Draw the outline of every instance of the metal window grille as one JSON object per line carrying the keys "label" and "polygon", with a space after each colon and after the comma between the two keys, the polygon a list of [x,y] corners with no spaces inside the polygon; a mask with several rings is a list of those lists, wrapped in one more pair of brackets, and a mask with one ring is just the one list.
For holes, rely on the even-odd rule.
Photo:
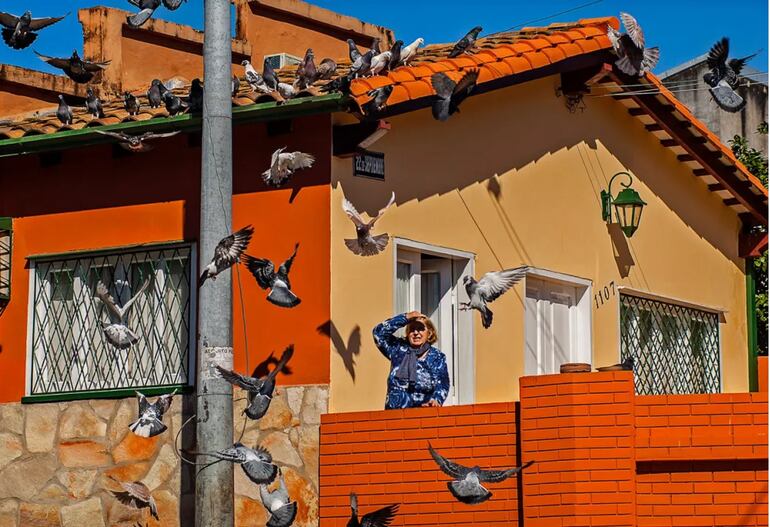
{"label": "metal window grille", "polygon": [[4,304],[8,302],[10,298],[11,286],[10,276],[11,270],[12,239],[12,218],[8,217],[0,217],[0,308]]}
{"label": "metal window grille", "polygon": [[635,361],[635,393],[647,395],[660,394],[719,393],[720,386],[719,320],[718,314],[650,299],[620,294],[621,355],[622,359],[632,356]]}
{"label": "metal window grille", "polygon": [[[125,250],[36,259],[32,260],[33,271],[31,301],[30,395],[188,384],[191,367],[191,346],[190,329],[193,315],[191,280],[194,259],[192,245],[174,245],[130,248]],[[118,306],[124,305],[150,276],[150,284],[133,304],[126,316],[128,327],[139,337],[139,341],[126,350],[117,349],[105,337],[102,328],[109,320],[106,308],[95,295],[98,282],[103,282]]]}

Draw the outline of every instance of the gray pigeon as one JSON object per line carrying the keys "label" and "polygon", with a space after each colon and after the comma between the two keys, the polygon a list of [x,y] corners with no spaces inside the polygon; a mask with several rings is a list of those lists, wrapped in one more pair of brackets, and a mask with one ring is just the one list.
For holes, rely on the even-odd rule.
{"label": "gray pigeon", "polygon": [[399,505],[395,504],[389,505],[366,514],[359,520],[358,513],[358,501],[357,496],[354,492],[350,492],[351,517],[347,523],[347,527],[389,527],[399,509]]}
{"label": "gray pigeon", "polygon": [[264,378],[255,378],[239,374],[231,370],[225,369],[217,365],[216,368],[222,378],[234,385],[246,390],[248,393],[249,404],[244,412],[249,419],[256,420],[262,418],[268,411],[272,398],[275,387],[275,378],[285,367],[293,355],[294,350],[294,346],[290,345],[284,351],[281,357],[274,368]]}
{"label": "gray pigeon", "polygon": [[159,0],[127,0],[133,5],[140,9],[138,13],[128,16],[127,19],[128,24],[133,27],[138,27],[142,25],[150,18],[151,18],[155,11],[162,3],[166,9],[174,11],[179,8],[182,2],[188,0]]}
{"label": "gray pigeon", "polygon": [[244,252],[248,246],[254,232],[254,228],[250,225],[247,226],[226,237],[219,241],[214,251],[214,256],[212,260],[203,270],[199,278],[198,283],[199,288],[204,284],[207,279],[215,280],[218,274],[229,268],[240,260]]}
{"label": "gray pigeon", "polygon": [[389,70],[393,70],[399,66],[402,60],[401,57],[401,53],[404,42],[401,40],[396,40],[390,50],[391,53],[389,62],[388,67]]}
{"label": "gray pigeon", "polygon": [[349,73],[348,75],[340,76],[332,80],[321,87],[319,91],[327,93],[338,92],[346,95],[350,95],[350,86],[352,77]]}
{"label": "gray pigeon", "polygon": [[62,70],[70,78],[77,83],[87,83],[93,79],[95,73],[107,68],[111,61],[97,62],[93,62],[81,59],[76,51],[68,58],[57,58],[43,55],[35,51],[35,54],[43,61],[54,67]]}
{"label": "gray pigeon", "polygon": [[623,34],[608,25],[607,34],[618,60],[615,63],[619,70],[628,75],[640,77],[655,67],[659,59],[659,47],[646,48],[642,29],[631,15],[621,12],[620,17],[626,30]]}
{"label": "gray pigeon", "polygon": [[112,476],[108,476],[122,487],[123,491],[111,491],[116,498],[123,504],[134,509],[140,509],[148,508],[152,516],[159,521],[158,509],[155,501],[151,494],[150,490],[144,483],[137,481],[132,483],[128,482],[123,482],[118,480]]}
{"label": "gray pigeon", "polygon": [[263,70],[262,75],[265,85],[271,90],[277,90],[279,81],[277,75],[272,67],[268,58],[265,58],[263,65]]}
{"label": "gray pigeon", "polygon": [[353,78],[363,77],[370,72],[371,65],[371,61],[374,55],[374,53],[370,50],[365,53],[366,54],[361,55],[351,64],[350,68],[350,72],[353,76]]}
{"label": "gray pigeon", "polygon": [[86,105],[87,111],[95,118],[103,118],[104,116],[101,100],[94,94],[93,90],[89,87],[87,90]]}
{"label": "gray pigeon", "polygon": [[115,138],[119,141],[119,145],[124,149],[133,153],[142,153],[147,152],[153,149],[153,145],[147,143],[152,140],[171,137],[177,135],[181,131],[176,131],[164,133],[147,132],[137,135],[130,135],[123,132],[115,132],[96,129],[97,133]]}
{"label": "gray pigeon", "polygon": [[479,73],[477,69],[469,71],[456,83],[443,72],[436,73],[432,75],[431,80],[432,85],[436,93],[437,97],[432,106],[432,113],[434,118],[441,121],[445,121],[452,115],[460,111],[459,108],[460,103],[472,93],[476,86]]}
{"label": "gray pigeon", "polygon": [[242,260],[254,277],[261,288],[266,290],[270,289],[267,300],[277,306],[289,308],[297,306],[301,301],[291,289],[291,285],[288,276],[299,246],[298,242],[295,246],[293,254],[284,262],[280,265],[276,273],[274,263],[267,259],[257,258],[244,254]]}
{"label": "gray pigeon", "polygon": [[170,409],[176,390],[171,393],[159,396],[154,403],[149,403],[144,395],[137,391],[138,405],[138,419],[129,425],[129,429],[136,435],[147,438],[157,436],[165,431],[167,427],[162,421],[164,414]]}
{"label": "gray pigeon", "polygon": [[370,116],[382,111],[385,107],[388,99],[394,88],[393,84],[389,84],[373,90],[371,90],[366,94],[372,98],[361,106],[365,116]]}
{"label": "gray pigeon", "polygon": [[429,452],[442,471],[454,479],[454,481],[447,482],[447,486],[451,493],[458,501],[468,504],[479,504],[491,498],[492,493],[483,486],[481,482],[497,483],[501,482],[533,464],[532,460],[521,466],[505,470],[482,470],[478,466],[466,467],[448,460],[436,452],[429,443]]}
{"label": "gray pigeon", "polygon": [[747,62],[757,54],[753,54],[739,59],[732,58],[728,62],[729,50],[729,41],[728,37],[724,37],[712,46],[707,57],[707,64],[709,71],[702,77],[708,85],[712,96],[719,107],[726,111],[733,113],[740,111],[745,107],[746,102],[735,90],[738,86],[740,73]]}
{"label": "gray pigeon", "polygon": [[332,78],[336,72],[337,68],[337,63],[333,59],[329,58],[324,58],[319,65],[317,69],[317,80],[327,80]]}
{"label": "gray pigeon", "polygon": [[470,52],[475,46],[476,38],[477,40],[479,34],[482,30],[482,26],[476,26],[469,31],[464,37],[457,41],[453,48],[448,55],[449,58],[454,58],[464,53]]}
{"label": "gray pigeon", "polygon": [[370,48],[373,53],[373,55],[377,55],[381,53],[380,45],[381,41],[381,37],[375,37]]}
{"label": "gray pigeon", "polygon": [[383,251],[387,245],[389,238],[388,234],[372,235],[371,231],[375,224],[395,201],[395,195],[393,192],[387,205],[380,210],[376,216],[365,222],[360,214],[349,200],[343,197],[342,207],[344,211],[353,222],[356,229],[356,239],[345,239],[344,241],[349,250],[357,255],[364,256],[371,256],[376,255]]}
{"label": "gray pigeon", "polygon": [[612,371],[634,371],[635,361],[633,356],[629,356],[619,364],[608,366],[596,368],[596,370],[601,372]]}
{"label": "gray pigeon", "polygon": [[163,93],[162,97],[167,111],[170,116],[174,116],[185,111],[186,105],[182,100],[171,92],[168,90]]}
{"label": "gray pigeon", "polygon": [[285,183],[294,172],[300,169],[311,168],[315,160],[313,155],[297,151],[293,152],[285,152],[286,146],[276,150],[271,157],[271,164],[270,168],[262,173],[262,178],[268,185],[277,187]]}
{"label": "gray pigeon", "polygon": [[260,446],[254,449],[247,447],[238,441],[231,447],[218,451],[211,455],[219,459],[232,462],[240,465],[247,477],[253,482],[257,484],[269,484],[273,482],[276,477],[278,472],[278,468],[272,461],[272,457],[268,450]]}
{"label": "gray pigeon", "polygon": [[163,101],[163,95],[167,90],[163,83],[158,79],[154,79],[151,81],[151,85],[147,92],[147,96],[149,104],[151,108],[156,108],[160,107]]}
{"label": "gray pigeon", "polygon": [[37,37],[37,31],[56,23],[67,16],[43,18],[31,18],[31,11],[26,11],[20,18],[10,13],[0,12],[0,26],[2,26],[2,37],[6,44],[14,49],[24,49],[34,42]]}
{"label": "gray pigeon", "polygon": [[202,112],[203,108],[204,87],[203,84],[199,78],[192,79],[192,81],[188,98],[188,105],[191,113],[198,113]]}
{"label": "gray pigeon", "polygon": [[59,105],[56,112],[57,117],[61,123],[68,126],[72,124],[73,118],[73,114],[70,106],[67,104],[63,94],[59,94],[58,98],[59,100]]}
{"label": "gray pigeon", "polygon": [[301,90],[306,88],[314,83],[317,78],[317,68],[314,61],[314,54],[312,48],[308,48],[296,71],[296,86]]}
{"label": "gray pigeon", "polygon": [[233,75],[232,79],[231,92],[231,96],[235,98],[238,94],[240,87],[240,81],[237,75]]}
{"label": "gray pigeon", "polygon": [[270,513],[270,517],[266,524],[266,527],[289,527],[293,523],[297,513],[297,501],[291,502],[284,478],[279,467],[278,474],[279,487],[276,490],[270,491],[267,485],[260,485],[260,497],[264,507]]}
{"label": "gray pigeon", "polygon": [[104,283],[100,281],[97,283],[96,296],[106,308],[110,323],[102,322],[102,327],[104,334],[108,341],[115,347],[121,350],[127,349],[140,340],[139,336],[127,326],[127,316],[128,312],[135,302],[139,299],[150,284],[150,276],[147,276],[141,286],[127,302],[122,307],[118,307]]}
{"label": "gray pigeon", "polygon": [[248,60],[243,60],[241,64],[244,68],[245,79],[250,86],[253,91],[257,90],[259,86],[266,84],[263,78],[254,68]]}
{"label": "gray pigeon", "polygon": [[473,309],[480,311],[484,328],[488,328],[492,325],[493,313],[487,306],[487,302],[492,302],[507,291],[515,284],[525,277],[528,266],[521,266],[521,267],[499,271],[487,272],[478,282],[471,276],[465,276],[462,280],[469,298],[469,302],[460,304],[460,309],[464,310]]}
{"label": "gray pigeon", "polygon": [[362,55],[359,50],[355,43],[352,39],[347,39],[347,43],[349,48],[349,57],[352,64]]}
{"label": "gray pigeon", "polygon": [[139,114],[140,108],[140,104],[138,100],[134,95],[127,91],[124,94],[124,107],[128,114],[134,116]]}

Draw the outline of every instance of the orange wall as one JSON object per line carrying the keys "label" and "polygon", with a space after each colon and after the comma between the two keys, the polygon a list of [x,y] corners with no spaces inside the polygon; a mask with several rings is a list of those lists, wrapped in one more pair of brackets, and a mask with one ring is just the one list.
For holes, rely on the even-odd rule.
{"label": "orange wall", "polygon": [[[0,315],[0,371],[4,371],[4,382],[0,384],[0,402],[18,401],[25,393],[25,377],[29,276],[26,259],[29,255],[120,246],[141,243],[198,239],[200,146],[190,146],[187,136],[181,135],[159,144],[155,150],[145,154],[114,157],[111,144],[63,152],[61,163],[43,169],[37,155],[0,159],[0,216],[14,216],[14,230],[11,301]],[[245,268],[241,268],[252,370],[264,356],[293,342],[296,347],[291,376],[282,381],[291,384],[326,383],[329,377],[329,340],[315,329],[329,319],[329,231],[328,224],[330,135],[327,115],[294,121],[294,134],[268,138],[264,123],[236,127],[234,137],[234,221],[236,228],[250,222],[257,228],[249,253],[281,261],[290,254],[295,240],[302,244],[290,277],[303,302],[293,310],[282,310],[268,303]],[[317,155],[316,167],[297,175],[288,189],[268,190],[258,174],[267,167],[274,147],[288,145]],[[234,340],[237,369],[245,367],[238,289],[234,291]],[[293,190],[299,190],[292,204],[287,203]]]}

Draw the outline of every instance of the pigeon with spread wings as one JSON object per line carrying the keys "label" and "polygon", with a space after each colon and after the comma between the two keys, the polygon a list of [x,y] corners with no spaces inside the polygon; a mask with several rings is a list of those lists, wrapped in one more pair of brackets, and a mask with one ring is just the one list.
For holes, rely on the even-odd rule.
{"label": "pigeon with spread wings", "polygon": [[479,504],[492,497],[492,493],[481,484],[482,482],[495,483],[501,482],[533,464],[533,460],[521,466],[504,470],[484,470],[477,466],[467,467],[453,462],[445,458],[435,451],[429,443],[429,451],[432,457],[442,471],[455,480],[447,482],[447,486],[452,495],[459,501],[468,504]]}
{"label": "pigeon with spread wings", "polygon": [[389,527],[399,509],[399,505],[393,504],[379,509],[366,514],[359,520],[358,513],[358,499],[356,493],[350,492],[351,517],[347,523],[347,527]]}
{"label": "pigeon with spread wings", "polygon": [[137,391],[138,407],[138,419],[129,425],[129,429],[136,435],[147,438],[157,436],[165,431],[167,427],[162,421],[164,414],[170,409],[176,390],[171,393],[159,396],[154,403],[149,403],[146,397],[141,393]]}
{"label": "pigeon with spread wings", "polygon": [[463,37],[458,41],[456,43],[447,58],[454,58],[459,56],[464,53],[468,53],[475,48],[475,44],[479,34],[482,30],[482,26],[475,26]]}
{"label": "pigeon with spread wings", "polygon": [[240,465],[247,477],[253,482],[257,484],[271,484],[277,476],[278,468],[273,462],[272,456],[268,450],[263,447],[259,446],[253,449],[246,446],[239,442],[230,447],[216,452],[210,455],[221,460],[228,461]]}
{"label": "pigeon with spread wings", "polygon": [[122,350],[127,349],[139,340],[139,336],[127,326],[127,314],[135,302],[139,299],[150,284],[150,276],[147,276],[139,289],[122,307],[118,307],[113,299],[104,283],[101,281],[97,282],[96,296],[106,308],[110,321],[109,323],[102,322],[102,328],[106,338],[115,347]]}
{"label": "pigeon with spread wings", "polygon": [[131,4],[140,9],[139,12],[127,17],[128,24],[132,27],[139,27],[152,17],[156,9],[160,7],[161,3],[163,4],[165,8],[172,11],[178,9],[184,0],[128,0]]}
{"label": "pigeon with spread wings", "polygon": [[371,231],[375,224],[395,201],[395,194],[392,193],[390,200],[378,213],[375,217],[370,218],[369,222],[365,222],[361,215],[354,206],[347,198],[343,197],[342,206],[344,211],[354,224],[356,229],[356,239],[344,239],[345,244],[352,253],[361,256],[370,256],[377,255],[385,249],[389,240],[388,234],[372,235]]}
{"label": "pigeon with spread wings", "polygon": [[149,509],[151,515],[157,520],[159,520],[158,509],[155,501],[151,494],[150,489],[143,483],[139,481],[132,482],[126,482],[120,481],[112,476],[108,476],[122,487],[123,491],[111,491],[118,501],[129,507],[140,510],[145,508]]}
{"label": "pigeon with spread wings", "polygon": [[92,80],[95,74],[100,71],[107,68],[111,61],[95,62],[81,59],[76,51],[68,58],[59,58],[43,55],[35,51],[39,58],[50,65],[61,70],[70,78],[77,83],[86,83]]}
{"label": "pigeon with spread wings", "polygon": [[0,12],[0,26],[2,26],[2,37],[6,44],[14,49],[24,49],[34,42],[37,37],[37,31],[56,23],[66,17],[67,15],[60,17],[32,18],[30,11],[25,11],[24,15],[18,16],[4,12]]}
{"label": "pigeon with spread wings", "polygon": [[270,516],[265,527],[289,527],[294,521],[296,517],[298,508],[296,501],[292,502],[290,498],[282,472],[279,467],[278,474],[278,486],[275,490],[271,491],[267,485],[260,485],[260,497],[264,507],[269,512]]}
{"label": "pigeon with spread wings", "polygon": [[615,63],[619,70],[628,75],[640,77],[655,67],[659,59],[659,47],[646,48],[643,32],[635,18],[628,14],[621,12],[620,17],[627,33],[622,33],[607,25],[607,35],[618,58]]}
{"label": "pigeon with spread wings", "polygon": [[262,173],[263,180],[269,185],[277,187],[285,183],[294,172],[298,170],[312,167],[315,160],[314,156],[299,151],[291,152],[285,152],[286,147],[281,147],[272,154],[270,168]]}
{"label": "pigeon with spread wings", "polygon": [[709,70],[703,77],[704,81],[708,84],[710,93],[719,107],[731,113],[736,113],[745,107],[746,101],[735,91],[739,83],[739,75],[748,61],[757,54],[753,54],[739,59],[735,58],[728,60],[729,52],[729,41],[728,37],[724,37],[712,46],[706,59]]}
{"label": "pigeon with spread wings", "polygon": [[137,135],[130,135],[123,132],[116,132],[106,131],[95,129],[97,133],[117,139],[121,147],[133,153],[140,153],[149,151],[153,149],[153,145],[147,143],[152,140],[171,137],[177,135],[181,131],[176,131],[164,133],[147,132]]}
{"label": "pigeon with spread wings", "polygon": [[239,261],[250,242],[254,232],[254,228],[249,225],[220,240],[214,251],[214,256],[212,260],[203,270],[199,278],[198,287],[201,287],[208,278],[215,280],[217,275],[230,267]]}
{"label": "pigeon with spread wings", "polygon": [[242,260],[256,280],[259,286],[263,289],[271,289],[266,299],[277,306],[289,308],[298,305],[301,301],[291,289],[290,281],[288,276],[299,246],[298,242],[295,246],[293,254],[284,262],[280,266],[276,272],[274,264],[269,259],[256,258],[252,256],[244,254]]}
{"label": "pigeon with spread wings", "polygon": [[528,268],[527,266],[523,266],[516,268],[499,271],[487,272],[478,282],[471,276],[466,276],[462,279],[469,298],[469,302],[460,304],[460,310],[477,309],[482,315],[482,323],[484,328],[490,328],[493,317],[493,313],[487,306],[487,302],[492,302],[507,291],[524,277]]}
{"label": "pigeon with spread wings", "polygon": [[476,69],[468,71],[456,84],[449,76],[442,72],[433,74],[431,78],[431,82],[436,93],[437,97],[432,106],[432,113],[434,118],[441,121],[445,121],[453,114],[459,112],[459,106],[465,98],[471,94],[475,88],[480,71]]}

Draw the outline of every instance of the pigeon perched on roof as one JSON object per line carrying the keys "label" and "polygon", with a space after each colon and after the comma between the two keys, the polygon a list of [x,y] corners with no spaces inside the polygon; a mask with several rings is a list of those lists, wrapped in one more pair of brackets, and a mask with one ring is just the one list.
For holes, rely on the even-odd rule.
{"label": "pigeon perched on roof", "polygon": [[123,504],[131,508],[140,509],[148,508],[152,517],[159,521],[158,509],[155,501],[151,494],[150,490],[144,483],[137,481],[132,483],[128,482],[123,482],[118,480],[112,476],[108,476],[122,487],[123,491],[111,491],[116,498]]}
{"label": "pigeon perched on roof", "polygon": [[351,64],[350,68],[350,72],[353,76],[353,78],[363,77],[370,72],[371,65],[371,61],[374,55],[372,51],[370,50],[357,58],[357,60]]}
{"label": "pigeon perched on roof", "polygon": [[61,70],[70,78],[77,83],[86,83],[93,79],[95,73],[105,69],[109,65],[111,61],[97,62],[93,62],[81,59],[76,51],[68,58],[57,58],[43,55],[35,51],[39,58],[50,65]]}
{"label": "pigeon perched on roof", "polygon": [[354,224],[356,229],[356,239],[344,239],[345,244],[352,253],[361,256],[371,256],[376,255],[383,251],[387,245],[389,240],[388,234],[372,235],[371,231],[375,224],[395,201],[395,194],[392,192],[390,199],[386,205],[380,210],[376,216],[365,222],[360,214],[348,199],[343,197],[342,206],[344,211]]}
{"label": "pigeon perched on roof", "polygon": [[129,429],[136,435],[147,438],[157,436],[165,431],[167,427],[162,421],[164,414],[170,409],[176,390],[171,393],[159,396],[154,403],[149,403],[146,397],[141,393],[137,391],[138,405],[138,419],[129,425]]}
{"label": "pigeon perched on roof", "polygon": [[358,513],[358,501],[357,496],[354,492],[350,492],[351,517],[347,523],[347,527],[389,527],[399,509],[399,504],[392,504],[366,514],[359,520]]}
{"label": "pigeon perched on roof", "polygon": [[128,114],[134,116],[139,114],[140,108],[140,104],[138,100],[134,95],[127,91],[124,91],[124,107]]}
{"label": "pigeon perched on roof", "polygon": [[104,116],[102,104],[101,100],[94,93],[90,86],[87,90],[87,95],[85,103],[88,111],[94,118],[103,118]]}
{"label": "pigeon perched on roof", "polygon": [[67,16],[42,18],[31,18],[31,11],[25,11],[24,15],[18,16],[4,12],[0,12],[0,24],[2,27],[2,37],[6,44],[13,49],[24,49],[34,42],[37,37],[37,31],[56,23]]}
{"label": "pigeon perched on roof", "polygon": [[232,384],[241,388],[247,391],[249,403],[244,412],[249,419],[256,420],[262,418],[267,412],[271,403],[275,386],[275,378],[285,367],[293,355],[294,351],[294,346],[290,345],[284,351],[275,368],[262,378],[249,377],[221,367],[217,365],[216,367],[221,377]]}
{"label": "pigeon perched on roof", "polygon": [[314,54],[312,48],[308,48],[296,71],[296,85],[300,90],[306,88],[314,83],[317,78],[317,69],[314,60]]}
{"label": "pigeon perched on roof", "polygon": [[448,55],[449,58],[454,58],[459,56],[464,53],[468,53],[475,48],[475,44],[479,34],[482,30],[482,26],[474,26],[466,35],[456,42],[453,48]]}
{"label": "pigeon perched on roof", "polygon": [[391,56],[387,68],[389,70],[393,70],[400,65],[401,61],[402,52],[403,44],[404,44],[402,40],[396,40],[392,46],[390,50]]}
{"label": "pigeon perched on roof", "polygon": [[375,56],[381,53],[382,52],[380,47],[381,39],[380,37],[374,37],[372,44],[370,48],[373,53]]}
{"label": "pigeon perched on roof", "polygon": [[635,363],[633,356],[629,356],[620,363],[609,366],[601,367],[595,369],[600,372],[613,371],[633,371]]}
{"label": "pigeon perched on roof", "polygon": [[252,91],[256,91],[258,86],[265,84],[262,75],[257,72],[249,60],[243,60],[241,64],[244,68],[245,79],[250,86]]}
{"label": "pigeon perched on roof", "polygon": [[471,276],[465,276],[462,280],[469,298],[469,302],[460,304],[460,309],[464,310],[473,309],[480,311],[482,318],[483,328],[490,328],[494,313],[487,307],[487,303],[492,302],[507,291],[515,284],[525,277],[527,272],[528,266],[522,266],[517,268],[488,272],[478,282]]}
{"label": "pigeon perched on roof", "polygon": [[123,350],[127,349],[139,340],[139,336],[127,326],[127,314],[135,302],[139,299],[150,284],[150,276],[147,276],[141,286],[127,302],[122,307],[118,307],[102,280],[97,283],[96,296],[105,307],[110,321],[109,323],[102,322],[102,328],[105,336],[110,343],[117,348]]}
{"label": "pigeon perched on roof", "polygon": [[620,17],[626,30],[623,34],[608,25],[607,34],[618,60],[615,63],[619,70],[628,75],[640,77],[655,67],[659,59],[659,47],[646,48],[642,29],[632,15],[621,12]]}
{"label": "pigeon perched on roof", "polygon": [[338,92],[346,95],[350,94],[350,86],[352,78],[350,74],[341,76],[340,76],[327,83],[320,88],[320,91],[325,93]]}
{"label": "pigeon perched on roof", "polygon": [[214,251],[214,256],[212,260],[203,270],[198,281],[198,287],[201,287],[208,278],[215,280],[218,274],[229,268],[240,260],[244,252],[248,246],[254,233],[254,228],[250,225],[247,226],[224,238],[219,241]]}
{"label": "pigeon perched on roof", "polygon": [[186,105],[181,99],[168,90],[163,93],[162,97],[167,111],[170,116],[174,116],[185,111]]}
{"label": "pigeon perched on roof", "polygon": [[163,101],[163,95],[167,90],[164,84],[158,79],[153,79],[149,88],[146,95],[147,95],[148,101],[151,108],[156,108],[160,107]]}
{"label": "pigeon perched on roof", "polygon": [[234,74],[232,78],[231,93],[231,95],[233,98],[237,96],[240,88],[240,80],[237,75]]}
{"label": "pigeon perched on roof", "polygon": [[745,100],[734,91],[739,85],[739,76],[746,63],[757,54],[753,54],[739,59],[733,58],[728,61],[729,51],[729,41],[728,37],[724,37],[712,46],[707,57],[707,65],[709,70],[703,77],[704,81],[709,85],[709,89],[716,103],[724,110],[733,113],[740,111],[746,104]]}
{"label": "pigeon perched on roof", "polygon": [[153,145],[147,143],[152,140],[171,137],[177,135],[181,131],[177,131],[162,133],[147,132],[137,135],[130,135],[123,132],[115,132],[96,129],[97,133],[115,138],[119,141],[119,145],[124,149],[133,153],[143,153],[154,149]]}
{"label": "pigeon perched on roof", "polygon": [[265,57],[263,64],[263,69],[262,76],[264,83],[269,89],[273,90],[277,90],[279,82],[276,74],[270,63],[269,59]]}
{"label": "pigeon perched on roof", "polygon": [[484,487],[481,482],[497,483],[501,482],[533,464],[532,460],[518,467],[505,470],[482,470],[478,466],[468,467],[455,463],[445,458],[436,452],[429,443],[429,452],[442,471],[454,479],[454,481],[447,482],[447,486],[451,493],[458,501],[468,504],[478,504],[488,500],[492,496],[491,492]]}
{"label": "pigeon perched on roof", "polygon": [[370,67],[370,71],[371,75],[378,75],[381,71],[386,71],[391,59],[391,51],[385,51],[373,57],[371,63]]}
{"label": "pigeon perched on roof", "polygon": [[479,74],[479,70],[475,69],[466,72],[464,76],[456,83],[448,76],[442,72],[433,74],[431,78],[431,82],[437,97],[432,106],[432,113],[434,118],[441,121],[447,120],[449,116],[460,111],[459,106],[462,101],[471,94],[475,88]]}
{"label": "pigeon perched on roof", "polygon": [[247,477],[253,482],[257,484],[269,484],[273,482],[276,477],[278,472],[278,468],[272,461],[272,457],[268,450],[263,447],[258,446],[254,449],[247,447],[238,441],[231,447],[215,452],[212,456],[222,460],[229,461],[240,465]]}
{"label": "pigeon perched on roof", "polygon": [[182,2],[188,0],[159,0],[127,0],[133,5],[140,9],[138,13],[128,16],[127,19],[128,24],[133,27],[138,27],[142,25],[150,18],[151,18],[155,11],[162,3],[165,8],[172,11],[178,9]]}
{"label": "pigeon perched on roof", "polygon": [[336,72],[337,68],[337,63],[333,59],[329,58],[324,58],[321,62],[317,68],[317,80],[327,80],[332,78]]}
{"label": "pigeon perched on roof", "polygon": [[193,113],[198,113],[202,112],[203,108],[204,86],[199,77],[192,80],[189,94],[187,99],[190,112]]}
{"label": "pigeon perched on roof", "polygon": [[277,479],[279,483],[277,489],[270,491],[267,485],[260,485],[260,497],[264,507],[270,513],[270,517],[266,524],[266,527],[289,527],[293,523],[297,513],[297,501],[291,501],[282,472],[279,467]]}
{"label": "pigeon perched on roof", "polygon": [[394,88],[393,84],[389,84],[373,90],[370,90],[367,94],[371,99],[362,105],[362,110],[367,117],[382,111],[386,107],[387,101],[391,94]]}
{"label": "pigeon perched on roof", "polygon": [[353,63],[360,57],[361,57],[361,53],[355,43],[352,39],[347,39],[346,41],[348,45],[350,62]]}
{"label": "pigeon perched on roof", "polygon": [[256,280],[259,286],[265,290],[270,289],[267,300],[277,306],[289,308],[297,306],[301,301],[291,289],[290,281],[288,276],[299,246],[297,243],[291,256],[281,264],[276,273],[274,263],[267,259],[257,258],[244,254],[242,260]]}
{"label": "pigeon perched on roof", "polygon": [[276,89],[283,99],[289,100],[296,95],[297,91],[292,85],[287,83],[279,82]]}
{"label": "pigeon perched on roof", "polygon": [[416,55],[420,46],[424,45],[424,40],[421,36],[406,47],[402,47],[401,52],[400,63],[408,66],[410,62]]}
{"label": "pigeon perched on roof", "polygon": [[312,167],[315,160],[313,155],[297,151],[293,152],[285,152],[286,146],[278,149],[272,154],[270,168],[262,173],[262,178],[268,185],[277,187],[285,183],[294,172],[298,170]]}
{"label": "pigeon perched on roof", "polygon": [[73,119],[73,115],[71,107],[67,103],[63,94],[58,94],[59,104],[56,113],[57,117],[61,123],[68,126],[72,124]]}

